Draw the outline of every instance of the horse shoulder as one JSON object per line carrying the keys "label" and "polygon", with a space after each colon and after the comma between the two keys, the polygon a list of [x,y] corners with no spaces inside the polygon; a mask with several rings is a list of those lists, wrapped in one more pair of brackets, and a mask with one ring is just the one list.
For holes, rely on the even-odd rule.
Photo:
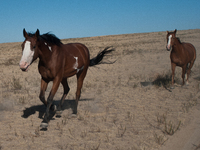
{"label": "horse shoulder", "polygon": [[49,80],[53,80],[58,74],[62,74],[63,66],[64,68],[63,62],[65,61],[64,57],[65,58],[63,53],[65,52],[62,51],[62,47],[58,49],[56,49],[56,50],[52,52],[52,56],[50,58],[47,62],[44,62],[40,60],[38,66],[39,73],[40,73],[42,77],[47,79]]}
{"label": "horse shoulder", "polygon": [[38,66],[38,70],[42,77],[50,81],[52,80],[53,76],[50,69],[48,69],[48,68],[40,59]]}
{"label": "horse shoulder", "polygon": [[170,56],[171,62],[177,64],[178,63],[179,65],[180,61],[179,55],[177,55],[172,49]]}

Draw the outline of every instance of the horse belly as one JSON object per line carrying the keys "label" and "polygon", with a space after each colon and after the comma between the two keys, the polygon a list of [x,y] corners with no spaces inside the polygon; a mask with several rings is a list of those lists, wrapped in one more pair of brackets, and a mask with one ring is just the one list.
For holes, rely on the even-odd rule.
{"label": "horse belly", "polygon": [[183,44],[185,51],[185,52],[187,55],[188,62],[190,62],[196,59],[196,51],[194,46],[190,43],[183,43]]}

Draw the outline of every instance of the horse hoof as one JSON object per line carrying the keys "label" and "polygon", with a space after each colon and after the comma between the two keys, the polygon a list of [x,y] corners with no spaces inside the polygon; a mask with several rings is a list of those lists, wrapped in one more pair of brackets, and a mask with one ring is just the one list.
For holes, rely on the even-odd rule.
{"label": "horse hoof", "polygon": [[174,89],[174,86],[171,86],[170,89]]}
{"label": "horse hoof", "polygon": [[71,113],[70,118],[76,118],[77,116],[77,114],[72,114]]}
{"label": "horse hoof", "polygon": [[62,111],[56,111],[56,117],[59,118],[61,117]]}
{"label": "horse hoof", "polygon": [[48,123],[42,122],[40,126],[42,129],[46,129],[48,127]]}

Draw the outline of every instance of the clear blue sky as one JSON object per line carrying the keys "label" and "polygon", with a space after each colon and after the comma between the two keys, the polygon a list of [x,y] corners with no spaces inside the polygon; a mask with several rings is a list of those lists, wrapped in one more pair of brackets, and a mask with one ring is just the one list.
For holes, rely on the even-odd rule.
{"label": "clear blue sky", "polygon": [[192,29],[200,29],[200,0],[0,0],[0,43],[11,42],[21,42],[24,40],[22,32],[23,28],[30,32],[35,32],[37,28],[39,29],[41,34],[51,31],[54,34],[60,39],[82,37],[109,35],[132,33],[154,32],[161,31],[174,30],[175,28],[179,30]]}

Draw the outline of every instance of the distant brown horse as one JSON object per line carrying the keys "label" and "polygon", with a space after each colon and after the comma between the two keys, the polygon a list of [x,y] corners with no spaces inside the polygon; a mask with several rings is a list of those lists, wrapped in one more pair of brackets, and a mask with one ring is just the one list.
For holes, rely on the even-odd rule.
{"label": "distant brown horse", "polygon": [[[29,67],[35,59],[39,58],[38,70],[41,75],[41,88],[39,97],[46,107],[46,111],[41,126],[43,128],[47,128],[49,120],[49,109],[56,111],[56,106],[53,105],[53,98],[61,82],[64,88],[64,92],[57,110],[61,112],[62,104],[70,89],[68,85],[67,78],[76,75],[77,77],[76,106],[73,109],[73,114],[77,114],[77,110],[78,102],[80,98],[81,90],[83,83],[85,77],[89,66],[92,66],[103,63],[101,61],[105,55],[115,50],[114,49],[106,48],[98,54],[95,58],[91,59],[89,53],[88,48],[84,45],[80,43],[63,44],[55,35],[47,33],[42,35],[40,35],[38,28],[35,34],[27,33],[24,28],[23,33],[25,40],[22,44],[22,56],[19,65],[22,71],[27,71]],[[46,102],[45,97],[45,93],[47,86],[50,81],[54,81],[52,87]]]}
{"label": "distant brown horse", "polygon": [[184,84],[184,80],[186,72],[187,71],[186,85],[187,83],[188,85],[188,80],[191,70],[192,67],[196,58],[196,52],[195,48],[192,44],[188,43],[182,43],[176,36],[177,29],[172,32],[168,32],[167,30],[167,45],[166,47],[168,51],[172,48],[170,56],[171,61],[172,77],[172,87],[170,88],[174,88],[174,81],[175,71],[175,67],[178,66],[182,67],[182,74],[183,86]]}

